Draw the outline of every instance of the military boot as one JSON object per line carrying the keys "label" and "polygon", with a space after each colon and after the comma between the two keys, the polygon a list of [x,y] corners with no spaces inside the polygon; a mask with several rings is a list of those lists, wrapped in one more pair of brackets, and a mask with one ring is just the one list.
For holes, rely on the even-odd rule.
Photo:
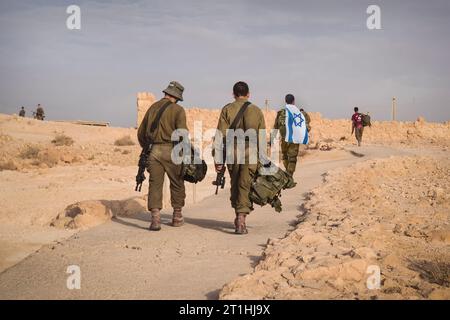
{"label": "military boot", "polygon": [[235,223],[235,234],[247,234],[248,232],[245,221],[247,214],[248,213],[237,213],[236,216],[234,223]]}
{"label": "military boot", "polygon": [[173,214],[172,225],[172,226],[177,227],[179,227],[183,225],[184,223],[184,219],[182,215],[182,208],[174,208]]}
{"label": "military boot", "polygon": [[161,230],[161,222],[160,209],[158,208],[154,208],[152,209],[151,210],[151,224],[149,228],[149,230],[153,231],[157,231]]}

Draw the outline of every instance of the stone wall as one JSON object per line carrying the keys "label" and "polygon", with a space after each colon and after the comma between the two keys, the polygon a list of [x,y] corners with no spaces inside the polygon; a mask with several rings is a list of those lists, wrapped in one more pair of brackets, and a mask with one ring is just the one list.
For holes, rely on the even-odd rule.
{"label": "stone wall", "polygon": [[151,93],[147,92],[139,92],[137,95],[137,126],[138,128],[140,124],[145,115],[145,114],[148,109],[156,100],[155,96]]}

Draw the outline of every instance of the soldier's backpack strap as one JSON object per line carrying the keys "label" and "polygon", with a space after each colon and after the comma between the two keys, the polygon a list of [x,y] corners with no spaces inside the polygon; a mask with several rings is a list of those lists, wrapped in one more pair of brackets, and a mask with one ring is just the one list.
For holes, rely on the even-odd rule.
{"label": "soldier's backpack strap", "polygon": [[229,129],[235,130],[237,126],[240,122],[246,110],[251,103],[251,102],[246,101],[243,105],[234,119],[231,125],[230,125]]}
{"label": "soldier's backpack strap", "polygon": [[155,131],[159,124],[160,120],[162,116],[162,115],[167,108],[167,107],[171,105],[172,103],[171,101],[167,101],[160,109],[157,114],[154,121],[152,123],[150,128],[150,132],[152,133]]}

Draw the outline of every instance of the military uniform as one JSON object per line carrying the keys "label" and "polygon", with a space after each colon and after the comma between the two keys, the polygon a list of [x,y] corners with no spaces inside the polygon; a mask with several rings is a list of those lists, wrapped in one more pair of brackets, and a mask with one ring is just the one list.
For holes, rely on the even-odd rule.
{"label": "military uniform", "polygon": [[35,117],[38,120],[44,120],[44,109],[40,106],[38,106],[36,110]]}
{"label": "military uniform", "polygon": [[[138,130],[138,139],[142,148],[152,140],[152,148],[148,160],[149,183],[148,202],[148,208],[152,213],[152,225],[157,224],[152,230],[159,230],[159,211],[162,207],[162,195],[164,178],[164,174],[167,174],[170,181],[171,205],[174,209],[174,216],[173,225],[182,225],[181,209],[185,204],[185,188],[184,181],[181,175],[181,164],[176,164],[172,161],[171,156],[174,143],[171,139],[172,133],[178,129],[187,129],[186,120],[186,114],[184,108],[166,98],[163,98],[155,103],[148,109]],[[162,115],[157,128],[154,132],[151,132],[151,126],[159,111],[167,102],[171,102]],[[170,87],[164,91],[177,98],[182,101],[181,92],[179,95],[169,90]],[[182,86],[173,81],[183,89]],[[153,219],[155,215],[157,218]]]}
{"label": "military uniform", "polygon": [[23,107],[22,108],[19,113],[20,118],[21,117],[25,117],[25,111]]}
{"label": "military uniform", "polygon": [[[236,158],[233,164],[227,164],[231,182],[231,189],[230,198],[231,204],[237,214],[248,214],[254,209],[249,197],[251,183],[257,171],[257,163],[252,164],[248,161],[250,149],[247,144],[245,148],[246,160],[244,164],[237,164]],[[250,103],[241,120],[235,129],[243,129],[245,131],[249,129],[255,129],[258,136],[260,130],[265,128],[265,120],[260,108]],[[241,108],[248,99],[240,97],[233,102],[227,105],[222,109],[218,123],[217,129],[221,132],[223,137],[226,137],[226,132],[235,118]],[[258,160],[258,155],[255,156]]]}
{"label": "military uniform", "polygon": [[[297,160],[299,149],[299,144],[289,143],[285,141],[286,133],[285,121],[286,115],[286,109],[282,108],[277,114],[274,125],[274,129],[278,129],[280,133],[281,139],[281,148],[282,158],[283,164],[287,172],[292,176],[295,172]],[[308,121],[307,124],[308,127]]]}
{"label": "military uniform", "polygon": [[312,128],[311,127],[311,120],[309,115],[306,111],[302,110],[304,111],[301,111],[305,118],[307,130],[308,130],[308,133],[310,133]]}

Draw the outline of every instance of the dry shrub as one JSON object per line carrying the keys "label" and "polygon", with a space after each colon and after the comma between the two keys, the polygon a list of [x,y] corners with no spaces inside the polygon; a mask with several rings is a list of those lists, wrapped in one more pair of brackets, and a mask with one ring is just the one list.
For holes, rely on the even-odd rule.
{"label": "dry shrub", "polygon": [[40,151],[40,149],[38,146],[28,145],[21,151],[21,152],[19,156],[23,159],[36,159]]}
{"label": "dry shrub", "polygon": [[432,260],[422,260],[410,261],[409,268],[414,271],[418,272],[422,278],[431,283],[437,284],[441,286],[450,287],[450,263],[447,262],[439,258],[436,258]]}
{"label": "dry shrub", "polygon": [[57,134],[53,140],[51,142],[57,146],[69,146],[73,145],[74,141],[72,138],[64,134]]}
{"label": "dry shrub", "polygon": [[11,160],[7,161],[0,161],[0,171],[7,170],[17,170],[18,168],[16,164]]}
{"label": "dry shrub", "polygon": [[37,158],[32,164],[37,166],[41,166],[42,164],[50,168],[53,167],[58,164],[59,160],[60,162],[61,154],[55,149],[47,149],[39,152]]}
{"label": "dry shrub", "polygon": [[129,135],[126,136],[124,136],[118,139],[114,142],[114,145],[119,146],[131,146],[136,144],[134,142]]}
{"label": "dry shrub", "polygon": [[122,153],[124,155],[129,154],[132,152],[129,150],[123,150]]}

